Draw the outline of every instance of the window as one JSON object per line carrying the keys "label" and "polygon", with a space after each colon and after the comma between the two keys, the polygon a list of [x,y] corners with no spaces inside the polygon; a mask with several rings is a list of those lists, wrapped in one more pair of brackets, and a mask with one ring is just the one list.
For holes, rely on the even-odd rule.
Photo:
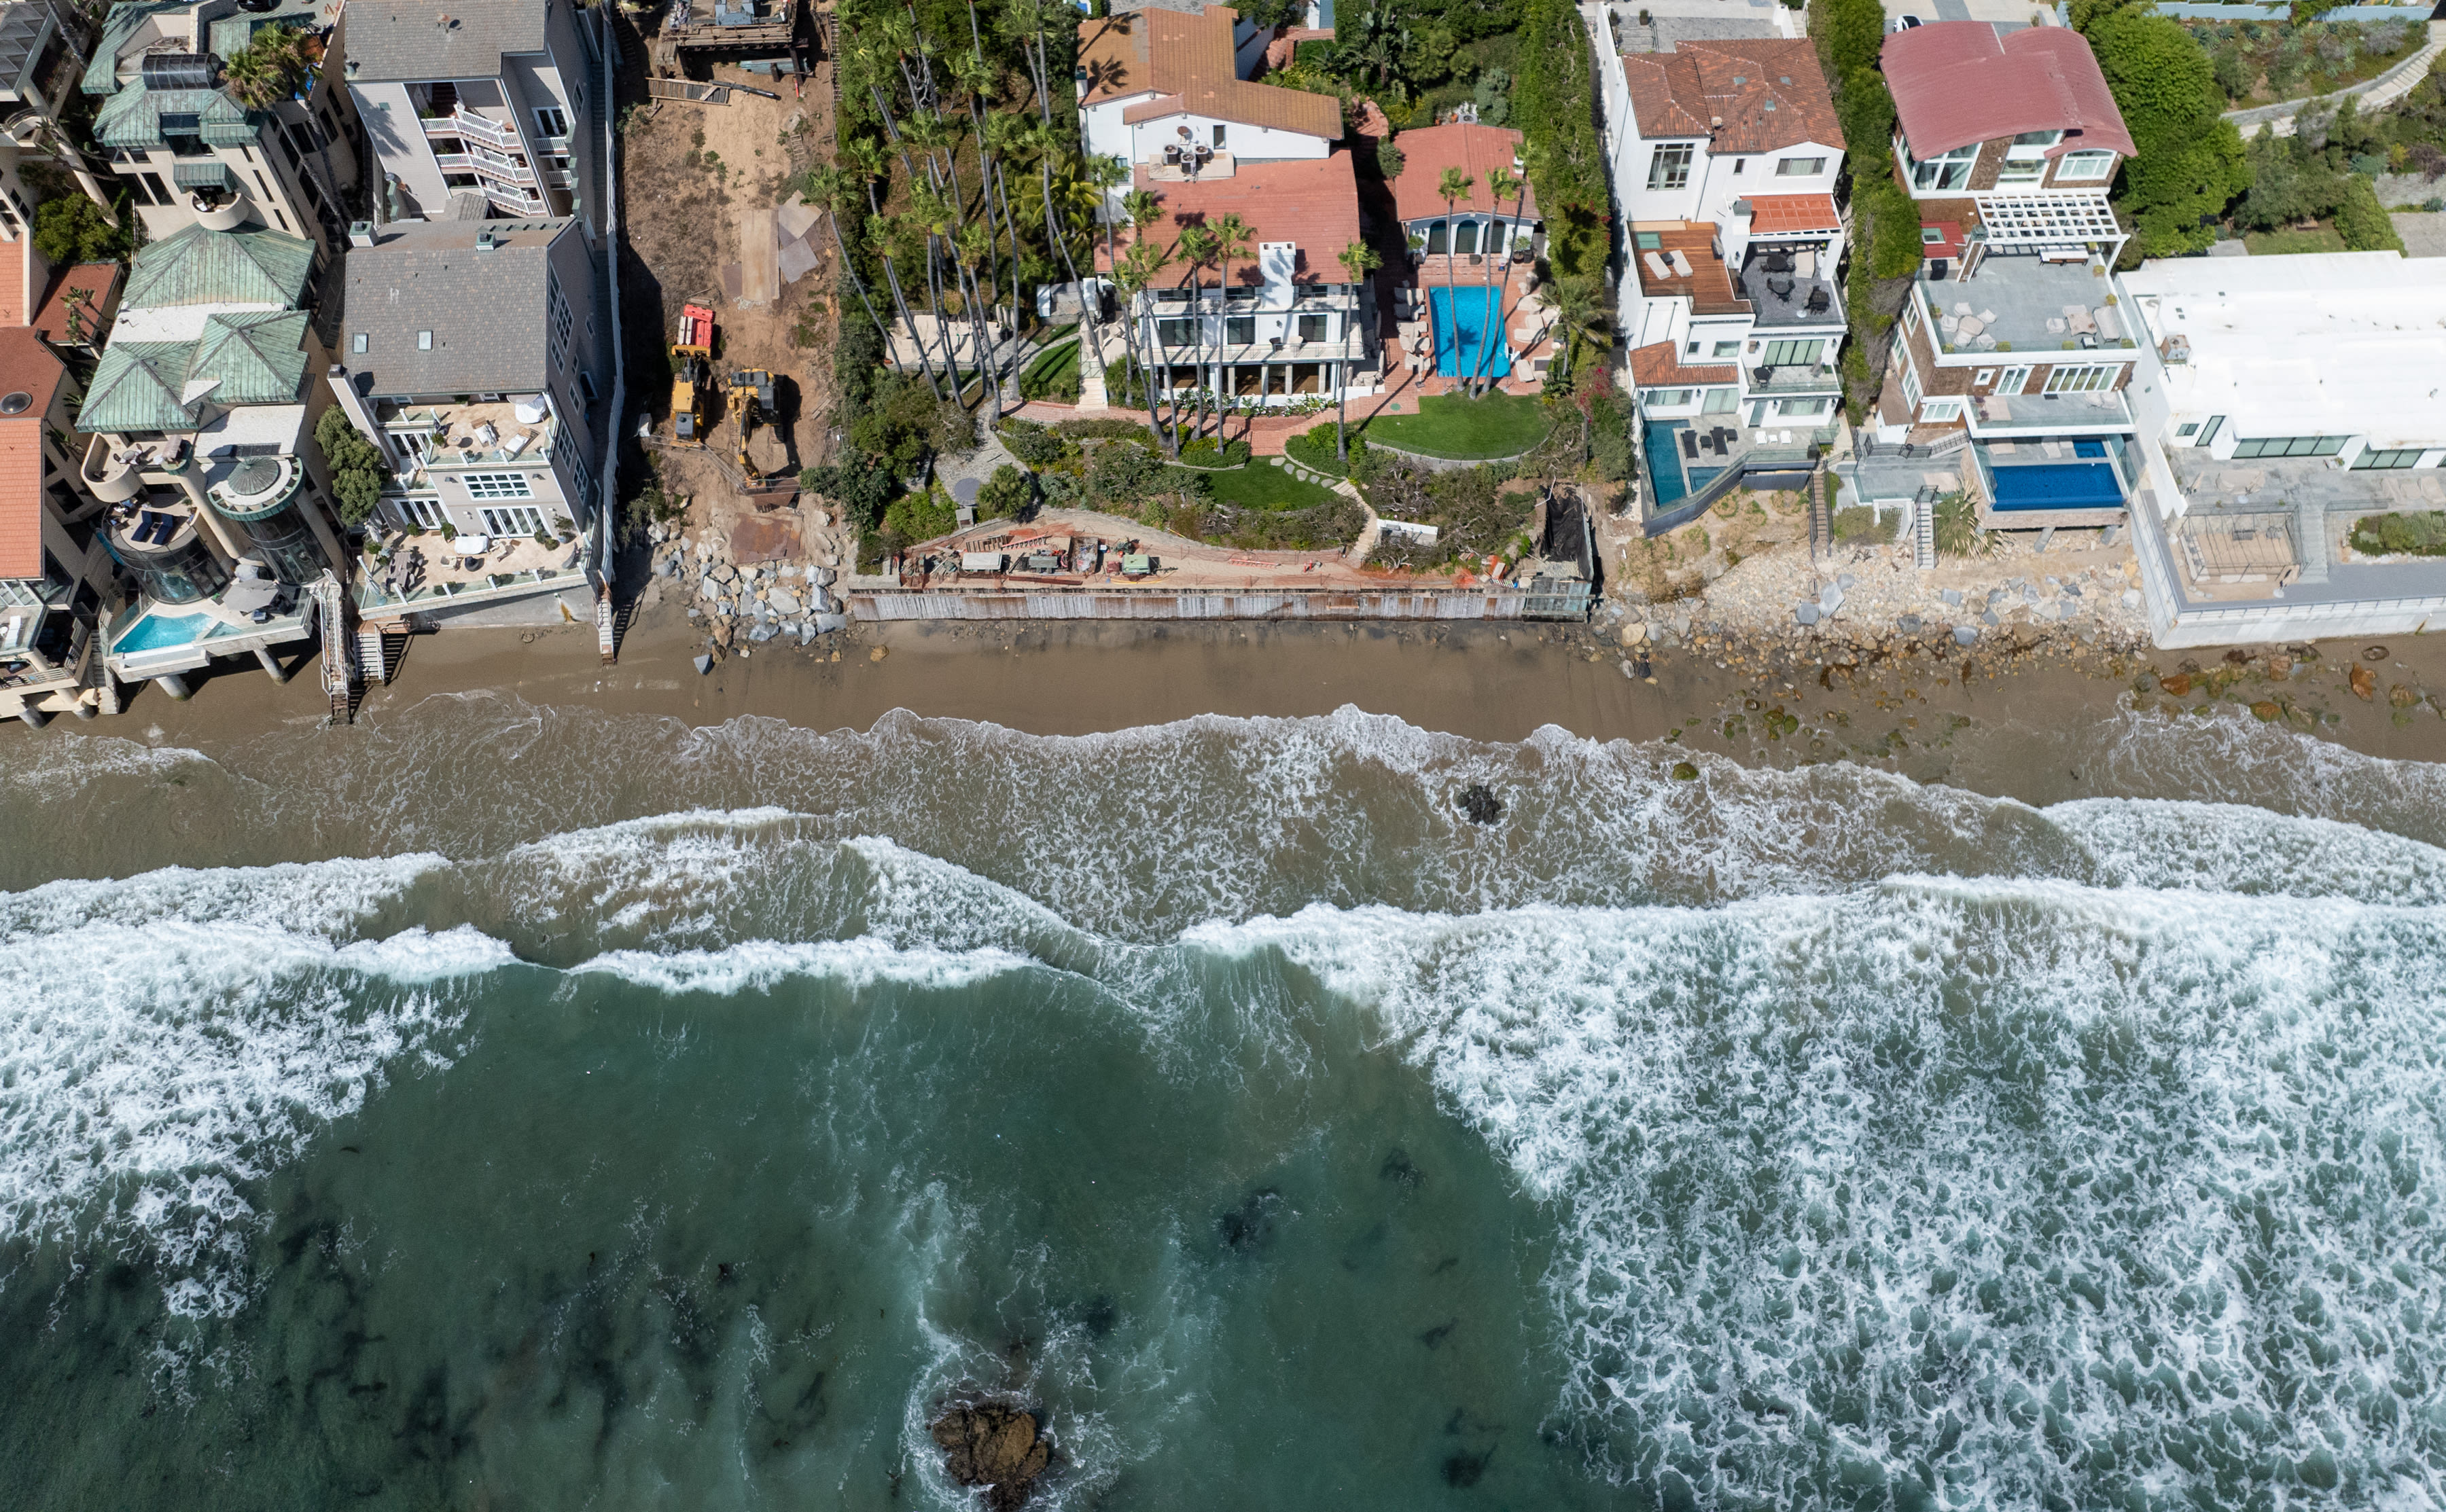
{"label": "window", "polygon": [[2060,141],[2063,134],[2059,128],[2020,133],[2014,138],[2007,156],[2038,155]]}
{"label": "window", "polygon": [[2120,369],[2118,364],[2071,366],[2059,365],[2052,368],[2042,388],[2043,394],[2054,394],[2104,391],[2114,387]]}
{"label": "window", "polygon": [[2313,457],[2329,457],[2337,455],[2349,438],[2342,436],[2324,436],[2269,439],[2247,439],[2237,440],[2233,457],[2239,458]]}
{"label": "window", "polygon": [[1816,366],[1825,345],[1823,339],[1771,341],[1765,344],[1761,364],[1767,366]]}
{"label": "window", "polygon": [[1738,357],[1740,349],[1740,341],[1717,341],[1713,345],[1711,356],[1718,358]]}
{"label": "window", "polygon": [[1212,146],[1216,150],[1222,150],[1226,143],[1226,127],[1224,123],[1216,122],[1212,129]]}
{"label": "window", "polygon": [[1703,413],[1713,414],[1730,413],[1738,408],[1739,393],[1737,389],[1727,387],[1706,389],[1703,406]]}
{"label": "window", "polygon": [[362,355],[367,353],[369,343],[369,335],[364,332],[357,332],[351,336],[351,353],[357,355]]}
{"label": "window", "polygon": [[408,429],[386,431],[393,445],[413,461],[420,464],[427,458],[432,438],[431,431],[423,429]]}
{"label": "window", "polygon": [[1922,387],[1915,370],[1907,361],[1901,364],[1901,390],[1908,405],[1915,412],[1919,409],[1923,395]]}
{"label": "window", "polygon": [[169,190],[158,175],[151,173],[145,173],[138,176],[142,183],[150,189],[154,197],[152,202],[159,206],[166,206],[174,203]]}
{"label": "window", "polygon": [[1688,343],[1688,355],[1695,356],[1700,355],[1703,344],[1696,341]]}
{"label": "window", "polygon": [[1253,344],[1256,339],[1254,315],[1242,316],[1228,316],[1225,321],[1224,340],[1227,345],[1245,345]]}
{"label": "window", "polygon": [[1746,159],[1737,157],[1733,160],[1732,172],[1736,176],[1742,175],[1745,169]]}
{"label": "window", "polygon": [[515,472],[511,473],[481,473],[465,475],[461,480],[471,497],[482,499],[530,498],[534,496],[529,474]]}
{"label": "window", "polygon": [[1962,401],[1958,397],[1927,400],[1920,412],[1920,418],[1923,421],[1932,423],[1949,422],[1961,419]]}
{"label": "window", "polygon": [[1921,232],[1923,246],[1933,246],[1942,245],[1946,240],[1944,233],[1939,227],[1923,226]]}
{"label": "window", "polygon": [[1798,419],[1823,417],[1829,410],[1833,401],[1831,398],[1816,398],[1785,400],[1779,402],[1778,409],[1778,417],[1786,419]]}
{"label": "window", "polygon": [[2056,182],[2094,182],[2111,177],[2117,155],[2110,151],[2097,150],[2065,154],[2059,161],[2056,174]]}
{"label": "window", "polygon": [[447,521],[441,498],[431,495],[419,495],[386,500],[388,506],[404,528],[437,530]]}
{"label": "window", "polygon": [[1165,347],[1185,346],[1195,342],[1195,320],[1187,317],[1159,318],[1156,321],[1157,345]]}
{"label": "window", "polygon": [[547,302],[553,349],[555,356],[565,360],[568,346],[574,331],[574,315],[556,274],[548,272]]}
{"label": "window", "polygon": [[1696,390],[1687,388],[1651,390],[1648,397],[1648,404],[1651,409],[1685,406],[1692,402]]}
{"label": "window", "polygon": [[1914,188],[1923,191],[1949,191],[1966,188],[1979,150],[1979,143],[1973,143],[1924,161],[1912,159],[1912,179]]}
{"label": "window", "polygon": [[543,522],[542,510],[535,507],[484,508],[480,512],[487,533],[498,536],[533,535],[541,530]]}
{"label": "window", "polygon": [[2042,157],[2021,159],[2008,157],[2000,168],[1997,179],[1999,185],[2033,183],[2043,177],[2046,164]]}
{"label": "window", "polygon": [[2179,426],[2177,430],[2177,439],[2188,439],[2195,435],[2200,427],[2198,422],[2188,422]]}
{"label": "window", "polygon": [[1694,149],[1692,143],[1665,143],[1655,148],[1651,157],[1647,186],[1651,190],[1678,190],[1687,186]]}
{"label": "window", "polygon": [[1827,159],[1823,157],[1809,158],[1788,158],[1778,160],[1776,170],[1777,177],[1815,177],[1822,174]]}
{"label": "window", "polygon": [[1985,387],[1991,383],[1995,375],[1995,369],[1978,369],[1974,375],[1973,383],[1975,387]]}
{"label": "window", "polygon": [[566,113],[558,107],[537,107],[534,112],[539,134],[546,139],[568,137],[569,133],[569,124]]}
{"label": "window", "polygon": [[2423,453],[2423,448],[2383,450],[2366,447],[2350,465],[2355,470],[2396,470],[2415,468]]}
{"label": "window", "polygon": [[1296,340],[1302,343],[1321,343],[1328,340],[1328,330],[1329,317],[1322,314],[1297,316],[1296,322]]}
{"label": "window", "polygon": [[2200,434],[2193,444],[2200,447],[2211,446],[2218,434],[2225,417],[2216,415],[2205,422]]}

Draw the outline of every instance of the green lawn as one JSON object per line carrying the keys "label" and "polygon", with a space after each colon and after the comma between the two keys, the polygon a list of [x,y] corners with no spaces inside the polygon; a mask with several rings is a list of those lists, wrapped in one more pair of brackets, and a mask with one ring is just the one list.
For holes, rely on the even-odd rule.
{"label": "green lawn", "polygon": [[2348,250],[2339,233],[2330,225],[2323,222],[2306,229],[2247,233],[2244,239],[2250,254],[2256,256],[2343,252]]}
{"label": "green lawn", "polygon": [[1538,397],[1492,394],[1475,401],[1458,395],[1422,398],[1418,416],[1379,416],[1368,422],[1365,434],[1370,441],[1440,457],[1465,459],[1506,457],[1527,452],[1545,439],[1552,426]]}
{"label": "green lawn", "polygon": [[1346,468],[1336,458],[1331,443],[1320,448],[1310,446],[1304,435],[1288,438],[1285,443],[1286,454],[1311,471],[1338,477],[1346,476]]}
{"label": "green lawn", "polygon": [[1079,345],[1075,338],[1038,355],[1022,373],[1019,386],[1023,396],[1028,398],[1057,397],[1076,398],[1079,391]]}
{"label": "green lawn", "polygon": [[1275,511],[1307,509],[1331,501],[1336,496],[1326,489],[1295,478],[1288,471],[1268,461],[1259,461],[1238,469],[1220,471],[1172,469],[1180,476],[1205,478],[1216,501],[1250,509]]}

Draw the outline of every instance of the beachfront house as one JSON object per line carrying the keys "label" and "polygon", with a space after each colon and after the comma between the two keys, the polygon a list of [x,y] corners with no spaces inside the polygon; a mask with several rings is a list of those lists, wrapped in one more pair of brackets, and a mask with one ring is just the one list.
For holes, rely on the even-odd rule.
{"label": "beachfront house", "polygon": [[575,216],[598,241],[604,229],[606,162],[591,108],[602,106],[600,36],[576,0],[484,0],[480,5],[355,5],[347,12],[346,79],[378,167],[377,221],[497,217],[531,220]]}
{"label": "beachfront house", "polygon": [[[223,232],[253,225],[310,238],[327,258],[336,256],[345,225],[344,196],[358,183],[358,159],[348,126],[348,103],[338,85],[338,62],[327,51],[340,8],[329,0],[286,0],[243,8],[226,0],[122,0],[111,6],[82,78],[82,90],[93,105],[92,133],[133,200],[148,239],[160,240],[194,224]],[[284,88],[249,98],[247,66],[230,64],[282,32],[297,39],[304,65]]]}
{"label": "beachfront house", "polygon": [[2270,258],[2151,260],[2119,279],[2140,345],[2134,394],[2144,472],[2133,532],[2154,639],[2166,646],[2411,633],[2446,617],[2446,558],[2420,554],[2446,545],[2446,370],[2437,354],[2446,320],[2446,263],[2369,251]]}
{"label": "beachfront house", "polygon": [[1795,39],[1747,38],[1683,40],[1668,53],[1598,49],[1608,160],[1622,221],[1623,271],[1619,301],[1653,511],[1685,507],[1747,476],[1752,486],[1793,486],[1831,437],[1841,397],[1837,363],[1846,327],[1840,274],[1846,245],[1845,219],[1834,196],[1846,145],[1812,44]]}
{"label": "beachfront house", "polygon": [[106,666],[120,681],[156,681],[175,698],[186,696],[185,676],[219,658],[252,655],[276,678],[286,678],[278,648],[311,638],[315,624],[311,587],[329,572],[348,570],[329,504],[329,476],[311,434],[313,420],[328,404],[311,379],[329,359],[310,311],[325,303],[316,288],[317,252],[310,239],[257,228],[222,233],[197,224],[138,252],[107,343],[80,403],[73,429],[86,439],[77,472],[84,489],[109,506],[101,532],[109,552],[135,583],[138,602],[112,625]]}
{"label": "beachfront house", "polygon": [[583,533],[596,525],[609,424],[609,317],[600,310],[596,258],[579,221],[567,218],[532,221],[423,221],[352,228],[341,348],[327,382],[358,430],[382,452],[389,476],[379,507],[377,566],[356,590],[364,618],[438,625],[523,600],[558,621],[547,600],[564,593],[581,619],[593,616]]}
{"label": "beachfront house", "polygon": [[[1397,326],[1414,366],[1449,378],[1512,377],[1518,383],[1542,382],[1550,358],[1551,307],[1538,296],[1533,265],[1542,227],[1521,153],[1523,134],[1467,120],[1403,131],[1395,140],[1402,167],[1389,184],[1411,257],[1413,280],[1398,292]],[[1458,174],[1465,192],[1447,202],[1442,194],[1448,174]],[[1513,187],[1497,200],[1496,175],[1509,175]]]}
{"label": "beachfront house", "polygon": [[[1169,256],[1125,314],[1132,329],[1110,337],[1102,361],[1114,364],[1134,349],[1168,391],[1209,390],[1231,401],[1273,407],[1374,391],[1379,370],[1367,281],[1353,281],[1339,257],[1361,239],[1358,188],[1349,155],[1337,146],[1343,132],[1341,104],[1331,97],[1252,83],[1241,75],[1261,63],[1267,37],[1226,7],[1185,2],[1187,9],[1155,7],[1081,23],[1078,84],[1082,137],[1088,152],[1127,161],[1132,177],[1106,203],[1107,219],[1121,219],[1120,197],[1131,186],[1155,196],[1160,214],[1144,232],[1118,233],[1098,251],[1100,271],[1108,277],[1139,233]],[[1198,267],[1173,253],[1184,230],[1214,225],[1234,215],[1250,229],[1248,246],[1226,262]]]}
{"label": "beachfront house", "polygon": [[[97,632],[100,613],[116,599],[115,574],[96,524],[103,506],[77,489],[74,457],[61,441],[73,424],[78,388],[65,363],[35,328],[20,321],[0,324],[0,717],[14,717],[38,727],[62,711],[85,717],[117,709],[102,681]],[[0,279],[0,297],[7,297],[9,280]]]}

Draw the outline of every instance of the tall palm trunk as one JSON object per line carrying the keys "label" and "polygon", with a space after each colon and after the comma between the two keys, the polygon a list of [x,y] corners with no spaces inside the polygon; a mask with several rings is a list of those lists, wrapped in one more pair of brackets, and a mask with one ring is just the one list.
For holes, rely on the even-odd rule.
{"label": "tall palm trunk", "polygon": [[930,385],[938,399],[943,397],[943,388],[936,377],[928,347],[915,325],[897,276],[894,259],[889,253],[878,252],[896,309],[917,353]]}
{"label": "tall palm trunk", "polygon": [[891,347],[891,335],[873,304],[867,284],[856,269],[848,250],[839,226],[837,213],[827,206],[826,219],[842,260],[842,264],[870,319],[884,341],[887,358]]}

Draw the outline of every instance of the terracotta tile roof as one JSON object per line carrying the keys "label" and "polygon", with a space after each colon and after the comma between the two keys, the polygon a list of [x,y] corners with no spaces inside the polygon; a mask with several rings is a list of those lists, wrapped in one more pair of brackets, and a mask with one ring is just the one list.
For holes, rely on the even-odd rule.
{"label": "terracotta tile roof", "polygon": [[[1444,216],[1447,207],[1437,189],[1444,169],[1458,168],[1474,180],[1470,196],[1455,203],[1455,209],[1491,213],[1496,209],[1489,186],[1489,172],[1501,167],[1526,179],[1517,159],[1523,139],[1521,132],[1472,123],[1454,123],[1400,132],[1394,141],[1403,156],[1404,169],[1392,182],[1400,220]],[[1533,219],[1537,215],[1533,188],[1528,193],[1525,215]],[[1503,208],[1508,215],[1513,202],[1507,196]]]}
{"label": "terracotta tile roof", "polygon": [[1800,195],[1751,196],[1752,237],[1794,234],[1840,229],[1841,222],[1831,194]]}
{"label": "terracotta tile roof", "polygon": [[[1295,242],[1300,249],[1295,276],[1300,282],[1345,282],[1338,257],[1345,247],[1361,239],[1357,189],[1349,153],[1337,151],[1325,159],[1242,164],[1230,178],[1207,178],[1196,183],[1157,182],[1143,165],[1137,171],[1135,187],[1156,194],[1163,213],[1147,230],[1158,245],[1170,246],[1181,229],[1236,214],[1251,228],[1250,256],[1231,264],[1232,281],[1251,286],[1259,282],[1255,247],[1262,242]],[[1176,263],[1166,269],[1165,279],[1186,278],[1186,264]]]}
{"label": "terracotta tile roof", "polygon": [[84,342],[99,346],[109,330],[124,272],[122,264],[78,264],[55,275],[39,311],[28,324],[48,341],[65,345],[70,343],[67,315],[71,294],[83,294],[85,312],[81,325]]}
{"label": "terracotta tile roof", "polygon": [[2026,28],[2001,38],[1986,22],[1930,23],[1886,38],[1881,65],[1913,157],[1924,159],[1970,144],[2032,131],[2063,129],[2068,136],[2048,157],[2074,150],[2106,148],[2130,157],[2136,149],[2088,44],[2078,32],[2056,27]]}
{"label": "terracotta tile roof", "polygon": [[6,246],[0,256],[9,266],[0,271],[0,328],[26,325],[28,301],[33,297],[27,288],[34,255],[29,238],[21,238],[14,244]]}
{"label": "terracotta tile roof", "polygon": [[1677,345],[1672,342],[1663,342],[1633,349],[1629,354],[1629,364],[1634,385],[1640,387],[1695,386],[1708,384],[1728,384],[1738,382],[1738,369],[1731,365],[1684,366],[1680,364]]}
{"label": "terracotta tile roof", "polygon": [[1341,104],[1335,98],[1239,80],[1232,36],[1238,14],[1229,7],[1210,6],[1197,14],[1154,9],[1081,23],[1079,61],[1089,84],[1081,103],[1088,107],[1148,93],[1173,98],[1130,107],[1123,116],[1134,122],[1182,110],[1228,121],[1336,140],[1343,136]]}
{"label": "terracotta tile roof", "polygon": [[1802,39],[1684,40],[1673,53],[1624,55],[1623,61],[1636,123],[1643,138],[1712,137],[1711,154],[1764,153],[1807,142],[1846,146],[1813,45]]}
{"label": "terracotta tile roof", "polygon": [[0,394],[27,392],[33,402],[18,416],[0,420],[0,579],[28,579],[42,576],[43,464],[41,445],[44,425],[66,367],[30,328],[20,326],[0,327]]}
{"label": "terracotta tile roof", "polygon": [[1295,61],[1297,43],[1312,40],[1331,41],[1335,39],[1335,29],[1331,28],[1312,28],[1302,26],[1284,27],[1268,47],[1265,60],[1270,70],[1287,68]]}

